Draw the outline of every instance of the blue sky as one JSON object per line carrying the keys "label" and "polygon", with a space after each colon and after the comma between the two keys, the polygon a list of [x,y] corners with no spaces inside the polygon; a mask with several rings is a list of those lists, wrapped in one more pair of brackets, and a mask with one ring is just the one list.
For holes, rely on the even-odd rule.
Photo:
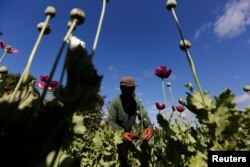
{"label": "blue sky", "polygon": [[[166,8],[166,0],[110,0],[107,6],[100,38],[93,61],[99,74],[103,76],[100,95],[106,95],[105,104],[119,93],[119,80],[124,75],[130,75],[134,76],[138,85],[136,91],[138,96],[143,100],[145,107],[153,119],[157,112],[155,108],[155,102],[163,102],[163,95],[161,85],[161,80],[154,75],[155,68],[161,64],[173,70],[167,81],[172,83],[172,89],[176,104],[179,97],[186,97],[187,90],[183,85],[188,82],[195,84],[185,53],[179,49],[180,36],[172,15]],[[250,103],[250,96],[243,91],[242,87],[250,83],[250,54],[250,0],[229,0],[225,1],[207,0],[200,1],[194,0],[177,0],[177,6],[175,10],[185,36],[192,44],[190,51],[193,58],[202,89],[208,90],[212,96],[218,95],[228,87],[237,95],[235,99],[240,109]],[[56,17],[49,21],[52,28],[51,33],[43,38],[36,53],[31,69],[31,75],[38,77],[42,74],[49,74],[51,67],[67,30],[67,24],[70,19],[69,12],[74,8],[81,8],[86,14],[86,22],[75,30],[74,35],[85,41],[87,50],[91,51],[102,7],[102,0],[67,0],[63,1],[59,0],[0,0],[0,31],[4,32],[0,38],[22,52],[15,55],[8,54],[0,65],[8,67],[10,73],[22,73],[39,33],[36,28],[37,24],[45,20],[44,9],[50,5],[57,9]],[[59,79],[62,61],[61,61],[53,80]],[[171,107],[171,98],[167,90],[167,104]]]}

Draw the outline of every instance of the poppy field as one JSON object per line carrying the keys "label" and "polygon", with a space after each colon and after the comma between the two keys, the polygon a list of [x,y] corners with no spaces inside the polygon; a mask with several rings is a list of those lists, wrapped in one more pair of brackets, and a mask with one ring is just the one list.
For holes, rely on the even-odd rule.
{"label": "poppy field", "polygon": [[[54,16],[56,11],[53,6],[48,6],[45,10],[46,20],[38,24],[39,35],[28,60],[27,64],[21,74],[14,74],[8,71],[8,67],[3,65],[7,54],[20,54],[21,49],[13,47],[7,41],[0,40],[0,46],[3,51],[0,60],[0,143],[1,163],[11,166],[40,167],[120,167],[117,151],[117,144],[122,143],[122,131],[112,131],[108,120],[102,111],[105,99],[99,92],[103,77],[98,73],[93,62],[93,57],[97,48],[106,6],[109,0],[103,0],[103,6],[92,50],[88,51],[85,47],[85,42],[73,35],[76,27],[84,22],[85,14],[83,10],[75,8],[70,11],[71,20],[68,24],[68,29],[58,51],[49,74],[41,74],[38,79],[30,75],[30,68],[40,42],[45,35],[50,33],[50,26],[49,22]],[[174,71],[163,64],[156,67],[152,73],[155,77],[155,82],[159,82],[159,87],[161,87],[163,100],[154,104],[158,111],[157,118],[158,126],[154,126],[154,136],[148,141],[143,140],[143,120],[137,119],[132,131],[141,134],[129,144],[129,162],[132,167],[208,167],[208,151],[250,151],[250,105],[242,109],[238,109],[234,101],[235,95],[230,89],[226,89],[217,95],[212,95],[207,91],[203,91],[191,54],[191,42],[185,39],[175,11],[177,4],[175,0],[167,0],[166,9],[173,17],[180,36],[179,49],[185,54],[195,83],[187,83],[183,86],[187,88],[186,97],[178,99],[177,105],[173,96],[172,83],[167,80]],[[63,61],[64,65],[59,80],[53,80],[59,61]],[[245,85],[242,89],[250,95],[250,85]],[[166,94],[168,90],[172,104],[167,104]],[[195,120],[191,120],[188,114],[190,112],[195,116]],[[63,50],[66,50],[66,57],[62,60]],[[66,75],[66,85],[61,83]],[[167,114],[167,108],[171,108],[171,114]],[[138,116],[144,108],[140,108]]]}

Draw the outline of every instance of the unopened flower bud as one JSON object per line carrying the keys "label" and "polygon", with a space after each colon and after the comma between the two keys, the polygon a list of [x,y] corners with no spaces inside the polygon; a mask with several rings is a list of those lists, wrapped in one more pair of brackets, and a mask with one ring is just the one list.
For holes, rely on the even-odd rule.
{"label": "unopened flower bud", "polygon": [[84,11],[78,8],[73,8],[75,9],[72,9],[70,13],[71,18],[72,22],[73,20],[77,20],[77,25],[83,24],[85,20],[85,15]]}
{"label": "unopened flower bud", "polygon": [[184,86],[188,88],[191,92],[193,91],[193,87],[192,83],[185,83]]}
{"label": "unopened flower bud", "polygon": [[[45,28],[45,30],[44,34],[49,34],[51,32],[51,28],[49,24],[47,24]],[[46,23],[42,22],[38,24],[37,27],[37,28],[39,31],[40,32],[45,25],[45,24]]]}
{"label": "unopened flower bud", "polygon": [[46,16],[50,15],[51,17],[55,17],[56,9],[52,6],[48,6],[45,10],[45,12]]}
{"label": "unopened flower bud", "polygon": [[[191,48],[190,47],[191,47],[191,42],[185,39],[184,39],[184,43],[182,39],[179,44],[181,50],[185,51]],[[184,44],[185,43],[185,44]]]}
{"label": "unopened flower bud", "polygon": [[167,0],[166,6],[168,10],[171,10],[172,8],[176,8],[177,4],[176,0]]}

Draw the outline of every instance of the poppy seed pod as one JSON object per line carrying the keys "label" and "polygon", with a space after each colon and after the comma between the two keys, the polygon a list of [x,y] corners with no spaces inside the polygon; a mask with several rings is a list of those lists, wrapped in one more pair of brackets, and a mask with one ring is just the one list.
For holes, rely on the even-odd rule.
{"label": "poppy seed pod", "polygon": [[7,74],[8,72],[8,68],[5,66],[1,66],[0,69],[0,74]]}
{"label": "poppy seed pod", "polygon": [[[184,39],[184,43],[182,39],[179,44],[181,50],[185,51],[185,50],[188,50],[191,47],[191,42],[185,39]],[[184,44],[185,43],[185,44]]]}
{"label": "poppy seed pod", "polygon": [[167,0],[166,6],[168,10],[171,10],[172,8],[176,8],[177,4],[176,0]]}
{"label": "poppy seed pod", "polygon": [[55,17],[56,10],[53,6],[49,6],[45,9],[45,13],[47,17],[48,15],[52,17],[52,18]]}
{"label": "poppy seed pod", "polygon": [[[45,26],[45,30],[44,34],[49,34],[51,32],[51,28],[49,24],[47,24],[46,28]],[[39,31],[40,32],[45,24],[46,23],[42,22],[38,24],[37,27],[37,28]]]}
{"label": "poppy seed pod", "polygon": [[167,82],[166,84],[169,88],[171,86],[171,82]]}
{"label": "poppy seed pod", "polygon": [[186,103],[185,99],[184,99],[180,97],[178,100],[179,103],[183,105],[186,105]]}
{"label": "poppy seed pod", "polygon": [[85,15],[84,11],[78,8],[73,8],[75,9],[72,9],[70,13],[71,18],[72,22],[75,18],[77,21],[77,25],[83,24],[85,20]]}
{"label": "poppy seed pod", "polygon": [[250,85],[245,85],[243,89],[245,92],[250,92]]}

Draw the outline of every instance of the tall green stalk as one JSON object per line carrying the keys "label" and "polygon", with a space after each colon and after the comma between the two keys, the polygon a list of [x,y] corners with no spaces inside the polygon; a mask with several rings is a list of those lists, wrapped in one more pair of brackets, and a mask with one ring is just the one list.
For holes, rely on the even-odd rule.
{"label": "tall green stalk", "polygon": [[191,68],[195,81],[202,99],[202,101],[205,107],[205,102],[203,92],[201,86],[199,82],[198,77],[196,73],[195,66],[192,59],[191,55],[188,50],[188,46],[186,44],[183,33],[182,32],[181,27],[174,9],[176,6],[176,1],[172,1],[170,2],[171,1],[167,2],[167,7],[172,13],[174,17],[174,19],[176,23],[177,27],[181,37],[181,42],[182,40],[185,49],[184,50],[187,56],[189,64]]}

